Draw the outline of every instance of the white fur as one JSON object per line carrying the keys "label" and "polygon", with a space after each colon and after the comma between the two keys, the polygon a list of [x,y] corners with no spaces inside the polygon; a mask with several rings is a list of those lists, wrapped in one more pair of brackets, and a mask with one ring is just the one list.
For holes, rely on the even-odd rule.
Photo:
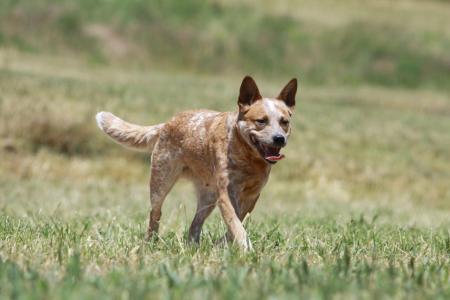
{"label": "white fur", "polygon": [[194,128],[198,128],[198,127],[203,125],[205,120],[212,117],[217,115],[219,113],[209,112],[197,112],[189,121],[189,122]]}
{"label": "white fur", "polygon": [[190,126],[192,126],[193,130],[196,130],[201,138],[204,138],[206,135],[206,129],[204,125],[206,119],[216,116],[219,113],[209,112],[197,112],[189,121]]}
{"label": "white fur", "polygon": [[262,100],[270,121],[275,120],[277,120],[274,122],[278,123],[278,120],[281,115],[280,111],[277,109],[276,105],[273,100],[266,98],[265,98]]}
{"label": "white fur", "polygon": [[189,121],[190,125],[194,128],[196,129],[202,125],[206,116],[202,113],[196,113]]}
{"label": "white fur", "polygon": [[101,111],[103,112],[100,112],[96,114],[96,119],[97,125],[103,132],[104,130],[104,116],[105,112]]}

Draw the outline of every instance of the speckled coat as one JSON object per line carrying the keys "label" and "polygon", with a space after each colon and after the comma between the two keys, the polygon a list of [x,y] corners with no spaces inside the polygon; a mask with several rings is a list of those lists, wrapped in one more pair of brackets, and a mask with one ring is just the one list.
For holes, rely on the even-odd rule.
{"label": "speckled coat", "polygon": [[279,151],[286,145],[290,132],[290,120],[295,103],[295,96],[298,82],[294,79],[287,84],[276,98],[262,98],[256,84],[252,78],[248,76],[242,81],[238,101],[238,110],[234,112],[218,112],[207,110],[197,110],[181,112],[165,123],[152,126],[141,126],[128,123],[107,112],[99,112],[96,117],[98,126],[114,140],[128,147],[152,153],[150,189],[151,210],[148,231],[148,238],[157,233],[161,216],[161,210],[164,199],[179,177],[186,177],[194,183],[197,194],[197,210],[189,231],[189,240],[199,243],[202,225],[215,207],[219,207],[228,231],[227,238],[243,249],[247,250],[253,248],[242,223],[244,217],[252,211],[263,187],[267,182],[272,165],[284,157]]}

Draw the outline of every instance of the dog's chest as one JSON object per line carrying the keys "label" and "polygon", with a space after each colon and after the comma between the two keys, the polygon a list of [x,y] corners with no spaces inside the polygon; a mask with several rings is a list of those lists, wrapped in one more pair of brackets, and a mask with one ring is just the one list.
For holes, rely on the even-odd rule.
{"label": "dog's chest", "polygon": [[243,201],[248,200],[246,199],[252,200],[258,196],[266,183],[267,183],[269,173],[266,174],[255,174],[252,176],[237,176],[231,181],[237,184],[240,188],[239,198]]}

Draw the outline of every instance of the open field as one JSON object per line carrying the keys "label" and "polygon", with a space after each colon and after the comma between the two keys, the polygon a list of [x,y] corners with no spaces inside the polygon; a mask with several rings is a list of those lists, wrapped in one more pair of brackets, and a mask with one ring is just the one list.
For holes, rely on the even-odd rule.
{"label": "open field", "polygon": [[[25,299],[175,299],[208,298],[244,299],[279,298],[354,299],[369,298],[448,299],[450,295],[450,110],[449,82],[450,12],[445,1],[397,1],[390,9],[386,1],[367,1],[355,12],[352,1],[343,1],[330,8],[332,1],[284,1],[292,6],[259,6],[247,0],[242,7],[231,1],[203,7],[203,17],[218,9],[216,18],[200,18],[197,12],[175,11],[166,31],[156,31],[157,20],[147,23],[161,49],[149,45],[151,36],[140,36],[142,23],[157,9],[150,5],[143,21],[136,17],[141,1],[109,1],[114,4],[132,3],[115,13],[93,8],[86,14],[87,1],[62,1],[63,8],[48,9],[48,0],[41,0],[32,7],[25,1],[5,1],[1,3],[0,48],[0,298]],[[149,207],[147,182],[150,157],[124,149],[107,139],[96,127],[94,114],[105,109],[137,124],[161,123],[180,110],[196,108],[235,110],[239,84],[245,73],[254,73],[263,95],[272,96],[293,76],[300,76],[300,88],[292,136],[284,152],[287,158],[276,165],[252,216],[245,223],[256,251],[242,254],[234,248],[215,245],[226,230],[217,211],[206,222],[200,248],[189,246],[185,239],[194,211],[194,193],[189,183],[179,182],[165,202],[161,227],[161,239],[156,243],[143,242]],[[232,46],[244,36],[240,31],[231,39],[225,30],[231,19],[251,11],[250,27],[256,33],[268,14],[273,22],[265,28],[274,32],[287,27],[292,35],[304,33],[312,49],[301,43],[255,56]],[[116,30],[118,40],[128,36],[126,55],[105,51],[106,41],[85,28],[100,23]],[[342,47],[322,40],[337,33],[336,41],[355,41],[369,32],[376,42]],[[195,53],[191,43],[222,45],[227,55],[222,63],[220,53]],[[198,35],[168,38],[193,20],[199,21],[185,31],[208,25],[211,31]],[[30,27],[12,26],[24,15],[41,16],[43,21],[30,32]],[[295,51],[306,55],[278,72],[276,62],[281,57],[293,58]],[[248,40],[254,50],[266,42],[257,38]],[[163,17],[173,8],[162,5],[158,8]],[[396,32],[405,32],[401,40],[396,40]],[[203,55],[211,64],[198,63]],[[180,49],[172,45],[181,41],[185,43]],[[239,60],[253,57],[245,65]],[[79,43],[79,52],[71,42]]]}
{"label": "open field", "polygon": [[[1,170],[0,275],[2,295],[29,297],[98,298],[98,293],[104,297],[127,298],[159,296],[180,298],[188,292],[200,296],[256,298],[262,295],[326,297],[332,295],[363,297],[390,296],[410,297],[435,296],[448,297],[450,292],[449,182],[450,178],[449,119],[450,103],[444,94],[436,91],[415,92],[369,87],[347,89],[343,87],[302,88],[292,140],[286,151],[287,159],[276,166],[254,214],[247,225],[256,251],[245,255],[215,246],[214,242],[224,233],[224,227],[217,213],[206,224],[202,248],[194,249],[185,244],[185,234],[194,211],[193,191],[185,182],[177,186],[169,197],[162,222],[162,242],[155,244],[143,244],[148,208],[147,179],[148,157],[130,152],[112,143],[97,130],[93,117],[96,110],[106,109],[139,123],[153,123],[165,120],[176,111],[194,107],[208,107],[220,110],[234,109],[239,78],[188,76],[159,72],[141,73],[110,69],[86,69],[43,57],[36,61],[23,56],[18,60],[9,52],[9,66],[1,71],[1,113],[3,142]],[[280,83],[262,80],[262,90],[274,94]]]}

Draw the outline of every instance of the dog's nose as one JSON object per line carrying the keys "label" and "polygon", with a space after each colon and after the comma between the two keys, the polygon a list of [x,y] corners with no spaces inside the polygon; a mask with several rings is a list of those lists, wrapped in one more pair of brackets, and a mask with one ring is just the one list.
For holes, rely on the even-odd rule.
{"label": "dog's nose", "polygon": [[273,136],[273,144],[277,146],[284,146],[286,142],[285,137],[282,135],[278,134]]}

